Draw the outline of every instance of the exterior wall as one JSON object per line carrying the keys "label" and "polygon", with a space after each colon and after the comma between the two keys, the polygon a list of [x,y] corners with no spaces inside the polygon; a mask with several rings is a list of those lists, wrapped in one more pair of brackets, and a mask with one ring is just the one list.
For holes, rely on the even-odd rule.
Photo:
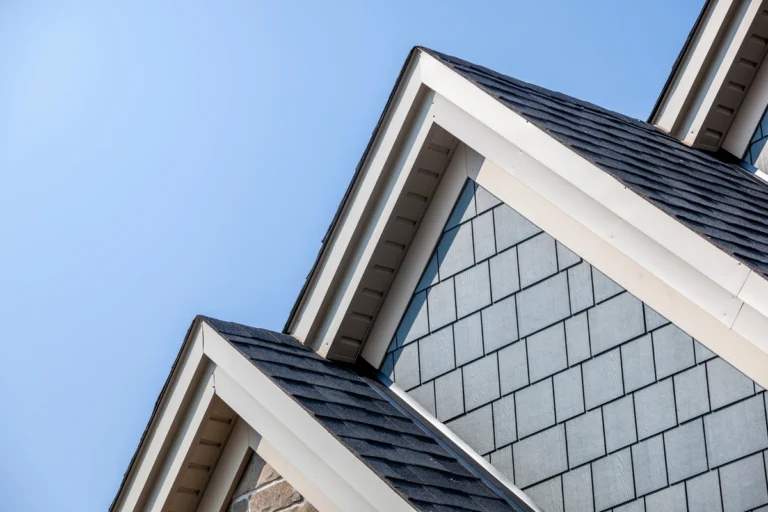
{"label": "exterior wall", "polygon": [[524,491],[546,512],[629,511],[768,511],[766,468],[768,441],[765,393],[760,387],[517,213],[470,180],[459,199],[389,349],[381,370]]}
{"label": "exterior wall", "polygon": [[255,453],[252,453],[241,478],[235,489],[228,511],[233,512],[275,512],[279,511],[294,512],[316,512],[315,508],[310,504],[284,479],[268,464]]}

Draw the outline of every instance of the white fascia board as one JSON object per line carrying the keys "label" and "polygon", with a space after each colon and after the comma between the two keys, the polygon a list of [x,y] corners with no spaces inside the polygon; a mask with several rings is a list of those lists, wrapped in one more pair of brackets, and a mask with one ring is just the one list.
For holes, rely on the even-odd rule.
{"label": "white fascia board", "polygon": [[[725,325],[709,312],[703,309],[677,288],[647,269],[645,265],[615,246],[612,242],[625,238],[635,238],[634,254],[645,253],[652,259],[666,260],[670,268],[675,267],[689,279],[705,281],[706,277],[676,262],[674,256],[658,251],[645,252],[653,248],[653,243],[643,243],[643,234],[633,234],[627,229],[616,230],[615,239],[607,240],[561,209],[559,205],[551,202],[505,170],[487,160],[477,179],[479,184],[527,217],[627,290],[762,385],[768,384],[768,346],[764,343],[766,331],[755,330],[762,315],[743,325],[746,305],[742,303],[733,326]],[[626,223],[623,228],[632,228]]]}
{"label": "white fascia board", "polygon": [[371,511],[414,512],[413,508],[384,481],[326,430],[320,423],[209,326],[203,323],[205,353],[216,365],[214,376],[216,394],[261,436],[270,446],[303,475],[302,479],[286,477],[310,502],[321,509],[364,512]]}
{"label": "white fascia board", "polygon": [[249,432],[250,428],[242,419],[238,419],[231,433],[198,506],[197,510],[201,512],[224,512],[229,504],[234,490],[241,476],[251,450],[249,442]]}
{"label": "white fascia board", "polygon": [[214,396],[213,364],[208,363],[204,376],[199,383],[189,410],[184,416],[180,427],[173,437],[173,442],[168,453],[165,457],[151,495],[148,500],[145,509],[154,512],[161,512],[165,510],[168,504],[168,499],[182,469],[184,462],[203,423]]}
{"label": "white fascia board", "polygon": [[342,322],[390,217],[394,209],[416,160],[425,143],[431,123],[425,121],[431,118],[431,93],[420,102],[414,122],[415,129],[411,129],[391,167],[390,173],[391,185],[382,201],[373,200],[373,204],[366,205],[367,228],[358,236],[357,242],[349,247],[351,253],[341,276],[343,280],[337,293],[333,294],[316,332],[310,341],[320,355],[325,357],[331,348]]}
{"label": "white fascia board", "polygon": [[679,134],[685,143],[692,145],[701,134],[701,129],[714,104],[716,98],[724,84],[726,78],[732,67],[743,42],[747,36],[756,17],[763,9],[763,0],[750,0],[742,18],[718,66],[717,71],[711,81],[701,102],[698,106],[692,121],[686,128],[688,132]]}
{"label": "white fascia board", "polygon": [[[436,60],[426,57],[421,61],[424,83],[435,90],[435,122],[487,158],[484,167],[495,164],[515,181],[501,180],[495,184],[480,172],[477,181],[589,261],[602,271],[761,384],[768,384],[768,353],[762,350],[767,333],[755,327],[761,323],[750,316],[739,321],[740,316],[765,311],[768,296],[742,295],[751,270],[633,192],[609,175],[509,109],[500,107],[497,101]],[[557,214],[557,222],[548,221],[542,206],[526,208],[522,198],[509,195],[525,187],[550,205]],[[575,220],[571,230],[557,229],[569,219]],[[750,291],[761,285],[750,285]],[[672,296],[686,301],[671,300]],[[752,279],[765,280],[756,275]]]}
{"label": "white fascia board", "polygon": [[376,137],[377,138],[343,210],[336,227],[330,235],[330,239],[316,271],[315,276],[302,297],[298,311],[289,329],[290,333],[302,342],[306,343],[322,308],[332,291],[339,273],[339,269],[354,241],[354,236],[368,204],[392,151],[407,120],[421,87],[418,62],[421,57],[417,54],[408,67],[404,75],[401,89],[396,92],[395,99]]}
{"label": "white fascia board", "polygon": [[662,107],[654,120],[654,124],[669,133],[674,129],[682,115],[689,96],[696,84],[702,71],[711,55],[715,41],[733,5],[734,0],[717,0],[706,14],[698,34],[696,34],[682,65],[678,71],[670,91],[667,94]]}
{"label": "white fascia board", "polygon": [[[445,115],[449,115],[452,105],[459,108],[453,110],[457,115],[465,117],[471,124],[454,123],[465,137],[439,123],[454,135],[483,155],[490,157],[468,138],[477,131],[471,128],[487,128],[494,136],[497,148],[512,147],[505,165],[495,160],[503,168],[528,175],[528,180],[545,179],[553,173],[598,203],[592,207],[602,206],[614,211],[618,221],[630,222],[662,246],[667,248],[694,268],[710,275],[716,284],[735,296],[743,285],[750,270],[741,263],[725,253],[627,188],[607,173],[580,156],[522,117],[493,98],[470,82],[429,55],[424,55],[421,63],[422,75],[426,85],[438,93],[434,103],[447,99]],[[529,170],[531,164],[551,170],[547,174]],[[731,305],[724,308],[724,312],[736,315]],[[489,141],[477,141],[488,147],[494,147]],[[557,200],[571,201],[567,194]]]}
{"label": "white fascia board", "polygon": [[[752,313],[768,317],[768,294],[761,292],[768,282],[746,266],[626,187],[599,167],[580,156],[428,54],[421,53],[418,76],[435,94],[430,116],[423,122],[436,123],[486,159],[485,166],[495,164],[515,181],[488,179],[492,172],[479,172],[477,180],[493,194],[504,200],[641,299],[764,386],[768,385],[768,354],[764,349],[766,333],[757,328],[761,323]],[[395,281],[362,353],[365,360],[378,368],[409,298],[418,274],[430,256],[424,247],[433,247],[439,231],[436,227],[425,237],[421,229]],[[429,209],[450,209],[457,194],[455,189],[442,200],[433,200]],[[509,196],[517,189],[531,192],[526,196]],[[558,229],[558,225],[570,225],[572,230]],[[539,198],[526,207],[527,198]],[[428,211],[437,221],[443,217]]]}
{"label": "white fascia board", "polygon": [[768,105],[768,67],[764,59],[736,116],[722,146],[727,151],[738,158],[742,158]]}
{"label": "white fascia board", "polygon": [[191,332],[182,349],[177,365],[161,398],[161,404],[149,426],[147,435],[138,449],[138,453],[131,467],[125,484],[121,490],[115,503],[114,511],[132,511],[137,509],[146,498],[147,494],[173,438],[172,434],[181,419],[182,414],[192,400],[196,386],[205,367],[203,356],[202,335],[197,325]]}

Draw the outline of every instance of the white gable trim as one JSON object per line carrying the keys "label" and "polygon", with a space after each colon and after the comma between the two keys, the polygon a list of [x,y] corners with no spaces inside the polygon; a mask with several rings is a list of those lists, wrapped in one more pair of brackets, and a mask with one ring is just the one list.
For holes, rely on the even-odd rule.
{"label": "white gable trim", "polygon": [[[200,434],[200,424],[214,397],[221,400],[240,417],[231,433],[197,510],[218,511],[227,504],[249,449],[253,449],[320,511],[379,512],[414,512],[412,506],[330,433],[312,416],[233,347],[205,322],[198,320],[182,352],[197,356],[195,360],[186,359],[173,373],[170,380],[178,383],[189,370],[188,366],[197,363],[195,377],[184,382],[193,396],[183,407],[161,409],[152,419],[147,437],[138,450],[140,454],[129,469],[128,479],[118,495],[113,510],[118,512],[140,510],[162,511],[167,509],[172,492],[176,489],[182,476],[181,470],[195,438]],[[185,391],[177,386],[165,392],[161,400],[172,403],[175,394]],[[146,456],[160,440],[169,449],[156,453],[154,459]],[[165,429],[167,424],[175,424],[174,429]]]}
{"label": "white gable trim", "polygon": [[660,108],[653,121],[656,125],[668,132],[672,131],[682,116],[682,112],[690,93],[698,79],[699,74],[704,67],[706,62],[713,52],[713,48],[721,28],[729,15],[734,4],[734,0],[714,0],[706,9],[700,28],[694,36],[689,50],[683,57],[683,61],[662,101]]}
{"label": "white gable trim", "polygon": [[221,456],[215,468],[212,476],[198,506],[199,512],[221,512],[226,510],[235,488],[247,463],[250,452],[249,436],[250,434],[248,425],[243,421],[238,419]]}
{"label": "white gable trim", "polygon": [[159,407],[144,439],[138,449],[130,471],[114,505],[114,510],[136,510],[140,502],[146,498],[150,484],[162,460],[162,454],[169,449],[173,437],[171,434],[180,422],[183,411],[188,410],[195,388],[193,384],[200,380],[204,368],[203,359],[202,334],[197,330],[183,346],[177,365],[161,398]]}
{"label": "white gable trim", "polygon": [[174,441],[168,455],[164,458],[158,478],[159,485],[156,485],[148,501],[146,508],[154,512],[159,512],[166,509],[175,483],[179,477],[186,457],[193,445],[193,441],[200,431],[207,412],[212,403],[214,396],[213,374],[211,365],[207,364],[205,374],[197,386],[196,395],[189,411],[185,414],[179,430],[174,437]]}
{"label": "white gable trim", "polygon": [[739,158],[742,158],[768,105],[768,67],[764,60],[753,82],[752,86],[746,96],[723,143],[723,149]]}
{"label": "white gable trim", "polygon": [[393,104],[385,116],[380,135],[376,136],[376,140],[339,219],[336,229],[330,235],[328,246],[321,258],[315,277],[309,285],[307,291],[301,299],[298,310],[290,329],[292,335],[303,342],[307,340],[321,315],[319,313],[332,294],[334,286],[340,277],[339,269],[349,250],[354,244],[354,237],[361,219],[365,214],[378,182],[401,132],[408,125],[408,116],[417,105],[417,96],[421,88],[421,81],[418,76],[418,58],[413,62],[408,64],[404,77],[404,86],[396,93]]}
{"label": "white gable trim", "polygon": [[751,112],[756,98],[765,95],[764,87],[759,78],[765,54],[768,49],[768,22],[765,0],[708,0],[680,57],[680,64],[675,66],[650,122],[690,145],[710,151],[716,151],[722,147],[739,158],[743,153],[742,142],[746,131],[751,136],[756,126]]}
{"label": "white gable trim", "polygon": [[[736,63],[737,56],[741,51],[742,44],[748,36],[757,16],[763,11],[763,0],[752,0],[748,2],[733,2],[738,5],[738,11],[734,14],[738,20],[725,36],[729,45],[716,56],[714,62],[709,65],[716,70],[715,75],[704,79],[709,81],[708,86],[701,92],[699,97],[693,99],[692,103],[697,109],[692,111],[683,120],[679,136],[688,144],[703,147],[710,150],[716,150],[726,137],[720,136],[713,145],[707,140],[708,135],[704,129],[706,120],[715,106],[716,98],[726,85],[726,78]],[[727,131],[731,126],[725,126]]]}
{"label": "white gable trim", "polygon": [[[768,383],[768,281],[741,263],[627,188],[595,165],[578,155],[428,54],[423,53],[418,62],[418,78],[435,93],[430,116],[423,122],[436,123],[486,159],[483,169],[475,177],[480,184],[546,230],[601,271],[764,386]],[[364,347],[363,358],[378,367],[410,297],[406,290],[413,290],[441,228],[439,221],[445,219],[458,194],[458,187],[447,176],[444,185],[450,192],[438,192],[420,229],[403,271],[399,272]],[[465,168],[457,173],[469,177],[475,172]]]}

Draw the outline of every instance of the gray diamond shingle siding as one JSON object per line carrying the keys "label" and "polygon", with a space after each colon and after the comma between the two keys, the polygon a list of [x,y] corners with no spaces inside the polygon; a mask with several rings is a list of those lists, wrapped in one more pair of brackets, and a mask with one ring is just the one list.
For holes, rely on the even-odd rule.
{"label": "gray diamond shingle siding", "polygon": [[[457,357],[444,356],[434,361],[427,360],[434,351],[423,351],[421,345],[432,336],[395,338],[383,367],[402,388],[417,390],[416,399],[435,381],[435,394],[427,400],[436,407],[438,418],[544,507],[571,512],[615,510],[667,510],[661,505],[694,512],[709,510],[710,487],[715,484],[719,512],[721,488],[726,511],[768,506],[765,468],[755,463],[768,453],[765,392],[748,378],[560,244],[504,204],[493,202],[494,206],[479,214],[505,219],[492,230],[472,231],[473,243],[495,248],[462,272],[443,275],[436,266],[428,267],[422,282],[433,283],[415,304],[427,317],[423,323],[433,330],[431,314],[445,315],[430,303],[433,287],[460,293],[451,283],[481,267],[489,275],[492,303],[472,310],[439,327]],[[481,196],[487,204],[488,192],[468,180],[466,188],[475,191],[477,200],[460,202],[453,217],[464,221],[451,229],[466,229],[477,216]],[[445,368],[446,358],[451,362],[450,371],[432,381],[427,374],[399,373],[402,358],[412,358],[423,368]],[[404,317],[399,332],[408,332],[405,323],[419,316],[411,312]],[[512,275],[533,277],[508,286]],[[440,304],[451,304],[451,296],[439,295]],[[519,257],[521,247],[536,254]],[[448,256],[452,248],[443,242],[442,249]]]}
{"label": "gray diamond shingle siding", "polygon": [[472,473],[436,439],[381,393],[387,393],[384,388],[346,368],[322,358],[290,336],[234,323],[203,317],[205,321],[320,422],[331,433],[418,510],[426,512],[446,512],[463,510],[481,512],[512,512],[520,509],[504,500],[490,487]]}

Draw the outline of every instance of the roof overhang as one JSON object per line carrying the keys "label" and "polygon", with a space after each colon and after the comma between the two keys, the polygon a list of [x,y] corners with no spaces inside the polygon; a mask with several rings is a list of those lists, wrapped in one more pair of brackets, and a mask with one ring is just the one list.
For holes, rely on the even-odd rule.
{"label": "roof overhang", "polygon": [[183,345],[179,358],[160,397],[149,424],[112,505],[110,511],[225,510],[250,452],[254,451],[295,487],[307,500],[321,510],[340,511],[413,511],[413,507],[325,429],[321,424],[230,344],[202,318],[196,318]]}
{"label": "roof overhang", "polygon": [[758,77],[768,48],[768,13],[765,0],[708,0],[691,32],[651,115],[649,121],[689,145],[709,151],[716,151],[722,148],[740,158],[766,105],[766,91]]}
{"label": "roof overhang", "polygon": [[[670,320],[765,387],[768,383],[768,281],[641,197],[449,68],[426,50],[416,49],[411,55],[388,108],[332,230],[286,330],[327,357],[352,362],[360,353],[371,365],[378,366],[466,178],[472,178]],[[430,174],[436,183],[420,199],[420,207],[409,210],[410,229],[404,236],[397,229],[403,206],[412,198],[411,180]],[[381,256],[397,248],[385,265]],[[445,158],[435,158],[435,150]]]}

